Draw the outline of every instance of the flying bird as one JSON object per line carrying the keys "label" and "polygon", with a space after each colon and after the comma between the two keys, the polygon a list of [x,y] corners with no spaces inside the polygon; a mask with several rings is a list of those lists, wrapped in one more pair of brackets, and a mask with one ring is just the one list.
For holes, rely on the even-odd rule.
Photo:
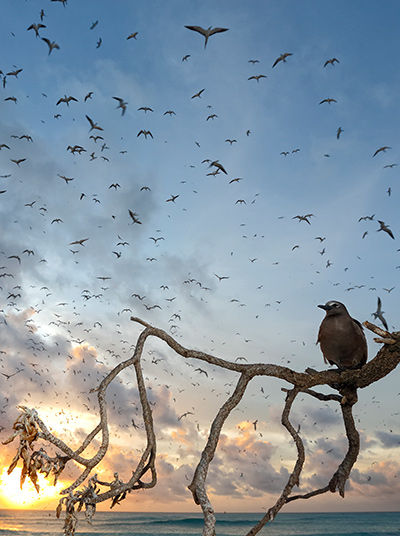
{"label": "flying bird", "polygon": [[40,37],[39,32],[40,28],[46,28],[46,26],[40,23],[37,24],[33,23],[27,28],[27,32],[28,31],[33,29],[35,31],[36,37]]}
{"label": "flying bird", "polygon": [[380,227],[377,231],[377,232],[382,231],[386,232],[392,239],[395,239],[393,232],[391,230],[388,225],[386,225],[383,221],[379,220],[378,221],[379,225],[380,223]]}
{"label": "flying bird", "polygon": [[262,74],[258,74],[260,75],[254,75],[249,77],[248,80],[252,80],[253,79],[257,81],[257,84],[261,78],[267,78],[267,76]]}
{"label": "flying bird", "polygon": [[70,178],[63,175],[58,174],[58,177],[64,180],[66,183],[67,184],[72,181],[74,180],[74,178]]}
{"label": "flying bird", "polygon": [[113,97],[113,99],[118,101],[119,105],[118,103],[117,109],[120,108],[121,108],[122,112],[121,113],[122,117],[125,113],[127,106],[128,103],[123,100],[122,98],[118,97]]}
{"label": "flying bird", "polygon": [[383,315],[384,311],[382,311],[382,303],[380,297],[378,297],[377,300],[377,307],[376,311],[371,315],[376,319],[379,319],[382,323],[385,329],[388,331],[388,326],[386,320]]}
{"label": "flying bird", "polygon": [[191,99],[196,98],[196,97],[201,98],[201,94],[205,91],[205,88],[202,89],[198,92],[194,94],[191,98]]}
{"label": "flying bird", "polygon": [[151,131],[147,130],[143,130],[143,129],[138,132],[137,137],[138,137],[143,134],[146,140],[148,135],[153,139],[153,135],[152,135]]}
{"label": "flying bird", "polygon": [[59,99],[56,104],[57,105],[58,105],[63,102],[67,104],[68,107],[71,101],[79,102],[78,101],[75,97],[71,96],[64,95],[64,97]]}
{"label": "flying bird", "polygon": [[222,164],[220,164],[218,160],[214,161],[209,164],[209,167],[215,167],[219,170],[226,174],[227,176],[227,173],[225,169]]}
{"label": "flying bird", "polygon": [[50,55],[54,48],[55,49],[60,49],[60,47],[55,41],[51,42],[48,38],[40,38],[47,44],[49,48],[49,52],[48,55]]}
{"label": "flying bird", "polygon": [[326,103],[331,104],[329,103],[335,102],[336,104],[337,100],[333,98],[326,98],[322,100],[318,103],[321,104]]}
{"label": "flying bird", "polygon": [[136,31],[136,32],[130,34],[126,39],[128,40],[132,39],[132,38],[136,40],[137,36],[139,32]]}
{"label": "flying bird", "polygon": [[333,67],[335,63],[340,63],[338,59],[336,58],[332,58],[325,61],[324,66],[325,67],[329,64],[331,64]]}
{"label": "flying bird", "polygon": [[103,128],[101,127],[96,123],[87,115],[85,115],[86,118],[89,122],[91,127],[89,131],[89,132],[95,129],[103,131]]}
{"label": "flying bird", "polygon": [[290,53],[282,53],[274,62],[272,66],[273,67],[275,67],[280,61],[286,62],[286,58],[294,54]]}
{"label": "flying bird", "polygon": [[343,303],[333,300],[323,305],[317,306],[325,311],[326,315],[320,326],[318,335],[317,344],[320,343],[320,347],[325,361],[332,365],[336,365],[340,370],[360,368],[366,363],[368,350],[366,340],[361,323],[351,317]]}
{"label": "flying bird", "polygon": [[22,68],[18,68],[20,69],[17,69],[13,71],[8,72],[7,71],[6,76],[16,76],[14,77],[18,78],[18,74],[24,70]]}
{"label": "flying bird", "polygon": [[339,139],[341,134],[343,131],[343,130],[340,126],[337,130],[336,136],[338,140]]}
{"label": "flying bird", "polygon": [[20,164],[26,160],[26,158],[22,158],[20,159],[10,159],[12,163],[13,162],[14,163],[19,167]]}
{"label": "flying bird", "polygon": [[77,240],[70,243],[69,245],[79,245],[84,246],[84,242],[85,242],[90,238],[85,238],[83,239]]}
{"label": "flying bird", "polygon": [[185,24],[185,28],[199,33],[204,36],[205,39],[204,48],[206,48],[207,43],[210,36],[215,34],[217,33],[221,33],[229,30],[227,29],[229,28],[222,28],[218,27],[214,28],[213,29],[211,25],[209,28],[205,29],[200,26],[186,26]]}
{"label": "flying bird", "polygon": [[179,194],[175,195],[170,195],[172,196],[165,201],[167,202],[174,202],[175,204],[175,200],[179,197]]}
{"label": "flying bird", "polygon": [[315,215],[311,214],[307,214],[303,216],[299,215],[293,217],[292,219],[298,219],[299,223],[302,221],[306,221],[310,226],[311,224],[308,218],[309,218]]}
{"label": "flying bird", "polygon": [[219,276],[218,274],[214,273],[214,275],[219,279],[217,280],[221,281],[225,279],[229,279],[229,276]]}
{"label": "flying bird", "polygon": [[142,224],[142,223],[139,219],[137,214],[131,210],[129,208],[128,210],[129,214],[133,222],[133,223]]}
{"label": "flying bird", "polygon": [[381,152],[387,152],[385,151],[392,148],[388,146],[383,146],[379,148],[378,148],[373,155],[373,157],[374,157]]}

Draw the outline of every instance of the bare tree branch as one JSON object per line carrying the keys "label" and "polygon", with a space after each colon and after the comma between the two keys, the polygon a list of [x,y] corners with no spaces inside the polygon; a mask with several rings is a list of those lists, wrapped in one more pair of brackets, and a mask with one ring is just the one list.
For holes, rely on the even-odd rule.
{"label": "bare tree branch", "polygon": [[[337,492],[344,497],[346,483],[359,454],[360,440],[351,409],[357,402],[357,390],[366,387],[383,378],[400,364],[400,332],[389,333],[368,322],[364,323],[365,327],[381,337],[380,341],[384,344],[375,357],[358,370],[336,370],[316,371],[309,368],[303,373],[278,365],[261,363],[239,363],[230,361],[196,350],[186,348],[180,344],[169,334],[137,317],[131,317],[132,321],[145,327],[138,337],[133,355],[113,368],[92,392],[97,392],[99,422],[77,448],[73,449],[50,431],[34,409],[20,406],[21,412],[13,426],[13,434],[3,443],[9,443],[18,438],[19,446],[8,470],[11,473],[21,459],[23,463],[21,486],[27,475],[39,491],[36,473],[53,474],[55,483],[68,462],[72,460],[83,468],[77,479],[62,492],[62,497],[56,511],[58,518],[65,507],[64,535],[69,536],[76,534],[77,514],[83,507],[89,521],[94,514],[98,503],[111,499],[111,507],[125,499],[128,493],[139,489],[152,488],[157,484],[156,459],[157,446],[152,413],[141,363],[144,346],[150,336],[163,341],[180,356],[199,360],[230,371],[236,372],[239,376],[234,391],[219,409],[211,425],[206,444],[202,452],[191,483],[188,487],[195,503],[201,506],[204,518],[203,536],[214,536],[216,520],[215,513],[206,486],[208,471],[219,442],[221,431],[229,415],[242,399],[251,380],[256,377],[268,376],[290,383],[291,388],[281,387],[287,393],[281,421],[293,439],[297,450],[297,459],[287,482],[276,502],[246,536],[255,536],[265,524],[272,521],[285,504],[298,499],[308,499],[327,492]],[[345,456],[326,486],[303,494],[292,495],[293,488],[300,485],[300,479],[305,460],[305,450],[300,434],[300,427],[296,430],[290,421],[290,413],[298,393],[303,393],[322,401],[336,402],[340,404],[348,445]],[[106,398],[107,389],[116,377],[128,367],[134,367],[147,443],[128,481],[124,483],[115,472],[112,482],[101,481],[92,473],[107,453],[110,443]],[[101,444],[91,459],[81,456],[101,431]],[[41,440],[58,448],[61,452],[52,457],[42,448],[34,450],[35,442]],[[318,386],[328,386],[334,391],[325,395],[312,388]]]}

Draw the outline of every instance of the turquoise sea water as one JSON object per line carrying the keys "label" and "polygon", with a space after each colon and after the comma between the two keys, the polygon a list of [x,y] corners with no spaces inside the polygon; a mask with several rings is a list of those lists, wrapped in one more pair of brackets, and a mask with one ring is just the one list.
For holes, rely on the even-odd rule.
{"label": "turquoise sea water", "polygon": [[[395,536],[400,536],[400,511],[383,513],[331,513],[281,514],[270,524],[263,528],[259,534],[266,536]],[[76,536],[87,536],[95,534],[99,536],[135,536],[139,535],[154,536],[180,536],[201,535],[203,523],[202,515],[196,514],[185,514],[97,512],[92,525],[81,519],[77,528]],[[0,510],[0,536],[61,536],[63,532],[62,527],[63,521],[55,518],[54,512]],[[217,536],[236,536],[243,535],[260,519],[261,515],[244,513],[238,514],[217,514]]]}

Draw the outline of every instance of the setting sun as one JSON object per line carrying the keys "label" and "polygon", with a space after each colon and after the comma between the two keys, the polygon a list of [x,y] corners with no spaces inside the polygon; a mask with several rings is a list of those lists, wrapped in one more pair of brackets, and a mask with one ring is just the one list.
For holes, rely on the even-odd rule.
{"label": "setting sun", "polygon": [[64,486],[60,481],[54,486],[41,474],[38,475],[38,483],[40,487],[40,493],[37,493],[31,481],[27,478],[21,491],[20,484],[20,479],[21,469],[17,467],[9,476],[7,473],[7,468],[4,468],[0,476],[0,502],[2,506],[15,509],[28,507],[33,508],[37,507],[44,508],[52,508],[58,501],[60,497],[59,492]]}

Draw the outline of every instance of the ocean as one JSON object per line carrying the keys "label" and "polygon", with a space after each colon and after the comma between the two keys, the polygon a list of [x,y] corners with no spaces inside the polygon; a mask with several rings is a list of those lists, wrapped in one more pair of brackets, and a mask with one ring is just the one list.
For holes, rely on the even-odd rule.
{"label": "ocean", "polygon": [[[267,536],[400,536],[400,512],[381,512],[377,513],[280,513],[275,520],[262,529],[259,534]],[[75,536],[109,536],[136,536],[140,535],[153,536],[180,536],[201,535],[203,522],[201,514],[98,512],[90,526],[83,517],[79,522]],[[34,511],[0,510],[0,536],[62,536],[63,519],[56,519],[54,512],[46,511]],[[261,514],[237,513],[217,514],[216,536],[235,536],[244,535],[260,518]]]}

